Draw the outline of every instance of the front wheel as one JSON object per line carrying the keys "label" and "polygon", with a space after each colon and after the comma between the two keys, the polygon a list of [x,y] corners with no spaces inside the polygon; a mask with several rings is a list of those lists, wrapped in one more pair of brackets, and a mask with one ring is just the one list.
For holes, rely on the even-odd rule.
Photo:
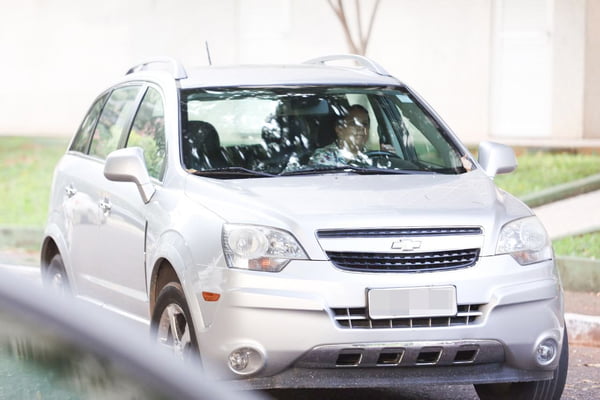
{"label": "front wheel", "polygon": [[167,348],[180,358],[187,359],[198,356],[198,346],[195,332],[189,309],[181,285],[176,282],[171,282],[164,286],[161,290],[157,299],[156,305],[152,314],[151,326],[153,338],[161,345]]}
{"label": "front wheel", "polygon": [[70,293],[70,287],[69,282],[64,265],[62,258],[60,254],[55,254],[50,261],[50,262],[43,272],[42,275],[42,280],[44,285],[51,288],[55,290],[61,294],[66,294]]}
{"label": "front wheel", "polygon": [[485,400],[502,400],[506,399],[515,400],[559,400],[562,394],[565,384],[567,376],[569,353],[567,332],[565,327],[562,347],[559,364],[553,375],[553,379],[542,381],[505,383],[493,384],[482,384],[474,385],[476,391],[480,399]]}

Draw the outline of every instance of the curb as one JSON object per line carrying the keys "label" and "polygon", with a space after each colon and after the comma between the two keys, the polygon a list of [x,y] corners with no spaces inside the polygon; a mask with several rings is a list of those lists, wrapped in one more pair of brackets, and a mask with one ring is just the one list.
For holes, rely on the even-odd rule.
{"label": "curb", "polygon": [[532,208],[537,207],[578,195],[583,194],[597,190],[600,190],[600,174],[596,174],[581,179],[558,185],[533,193],[519,197],[522,201]]}
{"label": "curb", "polygon": [[574,344],[590,346],[596,347],[600,347],[600,316],[593,316],[569,313],[565,313],[565,323],[568,329],[569,342]]}

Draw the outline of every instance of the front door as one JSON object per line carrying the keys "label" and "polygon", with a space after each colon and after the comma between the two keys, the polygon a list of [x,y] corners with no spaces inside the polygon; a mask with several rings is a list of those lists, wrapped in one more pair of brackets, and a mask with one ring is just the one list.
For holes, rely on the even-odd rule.
{"label": "front door", "polygon": [[[113,182],[101,177],[101,190],[98,194],[98,203],[100,207],[100,213],[98,229],[98,244],[103,250],[95,264],[93,282],[99,289],[100,300],[109,308],[135,319],[149,320],[149,314],[145,252],[147,213],[151,205],[143,202],[135,184],[128,182]],[[143,97],[127,133],[123,147],[141,147],[144,151],[145,162],[149,174],[155,185],[159,187],[162,176],[165,157],[164,114],[162,97],[157,89],[151,86],[144,89]]]}

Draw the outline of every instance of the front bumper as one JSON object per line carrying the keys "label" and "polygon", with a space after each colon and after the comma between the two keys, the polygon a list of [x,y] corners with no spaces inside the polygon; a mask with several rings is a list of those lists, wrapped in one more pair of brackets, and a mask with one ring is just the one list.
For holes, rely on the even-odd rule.
{"label": "front bumper", "polygon": [[[534,362],[536,347],[542,340],[551,338],[561,346],[564,328],[562,294],[553,261],[523,267],[514,262],[510,256],[483,257],[474,267],[459,270],[424,273],[358,273],[341,271],[324,261],[298,261],[290,263],[282,273],[260,273],[227,269],[227,279],[223,279],[222,296],[217,306],[206,307],[201,300],[191,307],[192,313],[201,312],[203,325],[197,324],[200,351],[209,373],[221,379],[245,379],[245,384],[255,387],[368,387],[389,385],[391,380],[398,382],[478,383],[550,379],[559,359],[543,367]],[[417,324],[350,327],[336,320],[336,309],[367,308],[366,291],[373,288],[429,286],[455,285],[458,305],[477,305],[477,312],[464,320],[449,320],[449,324]],[[250,373],[235,373],[229,366],[229,354],[240,348],[252,348],[261,359],[260,368]]]}

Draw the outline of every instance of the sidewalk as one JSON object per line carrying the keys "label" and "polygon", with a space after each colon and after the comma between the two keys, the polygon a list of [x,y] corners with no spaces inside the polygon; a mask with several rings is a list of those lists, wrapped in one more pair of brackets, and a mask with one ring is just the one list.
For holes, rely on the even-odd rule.
{"label": "sidewalk", "polygon": [[563,237],[596,231],[600,230],[600,190],[588,193],[534,208],[534,212],[540,218],[552,240]]}

